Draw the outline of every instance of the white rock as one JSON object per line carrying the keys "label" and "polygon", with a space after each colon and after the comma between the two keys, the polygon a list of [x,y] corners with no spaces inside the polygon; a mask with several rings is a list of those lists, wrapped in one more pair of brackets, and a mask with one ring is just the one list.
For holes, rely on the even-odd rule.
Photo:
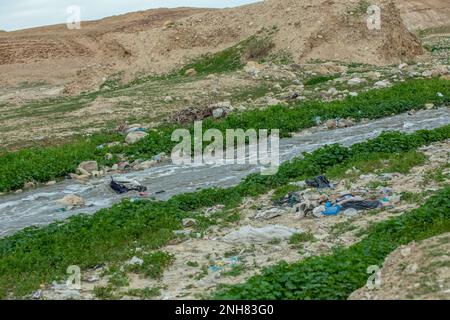
{"label": "white rock", "polygon": [[83,174],[90,174],[94,171],[98,171],[98,163],[95,161],[87,161],[80,163],[77,170]]}
{"label": "white rock", "polygon": [[126,143],[131,144],[135,143],[144,138],[148,135],[146,132],[140,131],[134,131],[127,134],[126,139],[125,138]]}
{"label": "white rock", "polygon": [[427,77],[427,78],[432,76],[432,71],[428,70],[426,72],[425,70],[422,74],[423,77]]}
{"label": "white rock", "polygon": [[365,80],[360,78],[354,78],[347,81],[348,85],[357,85],[362,83],[366,81]]}
{"label": "white rock", "polygon": [[148,169],[156,165],[157,163],[157,161],[153,160],[148,160],[150,161],[145,161],[139,164],[139,167],[144,170],[147,169]]}
{"label": "white rock", "polygon": [[57,200],[57,204],[58,203],[65,206],[77,207],[81,207],[85,205],[85,203],[84,199],[78,196],[74,195],[68,195],[59,200]]}
{"label": "white rock", "polygon": [[214,119],[217,119],[223,117],[224,113],[225,115],[225,110],[222,108],[217,108],[213,110],[212,115]]}
{"label": "white rock", "polygon": [[374,87],[379,88],[383,88],[387,87],[391,84],[390,82],[386,80],[381,80],[383,81],[379,81],[374,84]]}
{"label": "white rock", "polygon": [[197,75],[197,71],[195,69],[191,68],[191,69],[186,70],[185,75],[188,76],[192,77],[193,76]]}
{"label": "white rock", "polygon": [[249,61],[244,68],[244,71],[249,74],[253,76],[258,76],[261,71],[263,68],[263,66],[262,65],[258,63],[253,61]]}

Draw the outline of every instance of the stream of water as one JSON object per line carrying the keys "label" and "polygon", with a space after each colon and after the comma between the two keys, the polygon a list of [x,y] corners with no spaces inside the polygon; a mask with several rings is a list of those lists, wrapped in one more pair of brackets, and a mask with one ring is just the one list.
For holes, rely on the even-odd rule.
{"label": "stream of water", "polygon": [[[109,207],[127,197],[139,197],[134,192],[123,195],[117,195],[109,187],[110,177],[98,178],[84,184],[69,179],[52,186],[44,186],[18,194],[9,194],[0,197],[0,238],[29,226],[46,225],[56,220],[60,220],[79,213],[94,213],[100,209]],[[352,127],[332,130],[316,128],[298,134],[293,137],[280,140],[280,155],[282,163],[305,152],[309,152],[328,144],[339,143],[346,146],[376,137],[383,131],[392,130],[411,132],[422,129],[433,129],[450,123],[450,108],[441,108],[434,110],[423,110],[411,115],[403,114],[356,125]],[[174,195],[187,192],[193,192],[199,189],[214,187],[229,187],[237,184],[248,175],[260,171],[260,165],[238,165],[234,164],[216,165],[182,166],[168,163],[142,171],[113,175],[117,177],[124,177],[136,180],[148,188],[148,192],[154,195],[157,199],[164,200]],[[74,194],[83,198],[87,206],[81,209],[62,211],[58,200],[69,194]],[[157,194],[161,189],[166,192]]]}

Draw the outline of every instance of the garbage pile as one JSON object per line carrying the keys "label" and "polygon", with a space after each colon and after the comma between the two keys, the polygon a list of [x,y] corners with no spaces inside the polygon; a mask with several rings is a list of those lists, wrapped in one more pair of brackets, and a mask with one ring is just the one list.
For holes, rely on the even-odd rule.
{"label": "garbage pile", "polygon": [[324,176],[319,176],[315,178],[304,181],[311,188],[297,192],[291,192],[286,195],[283,200],[276,203],[278,205],[292,208],[293,212],[300,218],[309,217],[315,217],[317,218],[342,214],[346,216],[353,216],[362,211],[381,208],[392,207],[400,201],[400,196],[396,196],[390,188],[380,187],[374,190],[362,189],[358,189],[349,191],[337,192],[332,183]]}

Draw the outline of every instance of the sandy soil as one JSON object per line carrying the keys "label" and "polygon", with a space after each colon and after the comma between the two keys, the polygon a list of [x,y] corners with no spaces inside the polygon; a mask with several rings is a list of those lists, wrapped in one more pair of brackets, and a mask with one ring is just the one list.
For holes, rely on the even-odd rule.
{"label": "sandy soil", "polygon": [[120,16],[83,24],[81,30],[68,30],[60,25],[0,34],[0,84],[5,85],[17,84],[26,81],[32,82],[41,81],[69,86],[68,93],[77,93],[87,89],[86,82],[92,89],[102,83],[102,79],[116,72],[125,71],[130,80],[138,72],[166,72],[201,54],[218,51],[233,45],[263,29],[278,28],[274,38],[276,46],[274,50],[289,50],[297,63],[314,59],[327,59],[380,64],[396,63],[403,59],[409,59],[421,54],[422,50],[418,39],[406,29],[397,8],[388,0],[374,0],[382,9],[382,30],[368,30],[366,21],[367,16],[358,6],[360,0],[305,0],[301,2],[290,0],[269,0],[264,2],[231,9],[212,10],[200,9],[152,10]]}

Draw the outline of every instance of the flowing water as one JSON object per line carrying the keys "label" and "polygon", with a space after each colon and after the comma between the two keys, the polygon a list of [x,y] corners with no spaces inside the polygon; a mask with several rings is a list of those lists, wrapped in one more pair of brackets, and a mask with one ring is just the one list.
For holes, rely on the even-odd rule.
{"label": "flowing water", "polygon": [[[107,208],[125,198],[139,198],[138,193],[130,193],[123,195],[117,195],[109,187],[110,177],[98,178],[84,184],[69,179],[52,186],[45,186],[18,194],[5,195],[0,197],[0,238],[26,227],[31,226],[43,225],[81,213],[93,213],[102,208]],[[293,137],[280,140],[280,155],[281,161],[286,161],[305,152],[309,152],[328,144],[339,143],[346,146],[376,137],[383,131],[392,130],[411,132],[422,129],[433,129],[450,123],[450,108],[420,111],[412,115],[404,114],[377,120],[347,128],[328,130],[316,128],[304,132]],[[147,187],[149,192],[157,199],[164,200],[174,195],[187,192],[193,192],[199,189],[214,187],[229,187],[237,184],[249,174],[260,171],[260,165],[238,165],[234,164],[185,166],[181,165],[167,164],[141,171],[114,175],[116,177],[124,177],[136,180]],[[85,198],[86,208],[64,211],[57,201],[70,193]]]}

